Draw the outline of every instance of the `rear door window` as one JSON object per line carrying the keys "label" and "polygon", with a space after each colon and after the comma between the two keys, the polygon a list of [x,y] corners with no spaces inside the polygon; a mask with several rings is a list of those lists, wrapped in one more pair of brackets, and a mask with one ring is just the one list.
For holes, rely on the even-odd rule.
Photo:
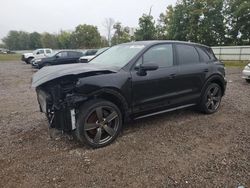
{"label": "rear door window", "polygon": [[46,50],[46,53],[49,54],[51,53],[51,50]]}
{"label": "rear door window", "polygon": [[196,49],[192,46],[191,45],[177,44],[176,47],[177,55],[179,64],[182,65],[194,64],[199,63],[199,55]]}
{"label": "rear door window", "polygon": [[78,53],[79,52],[75,52],[71,51],[73,52],[68,52],[68,56],[71,57],[75,57],[79,56]]}

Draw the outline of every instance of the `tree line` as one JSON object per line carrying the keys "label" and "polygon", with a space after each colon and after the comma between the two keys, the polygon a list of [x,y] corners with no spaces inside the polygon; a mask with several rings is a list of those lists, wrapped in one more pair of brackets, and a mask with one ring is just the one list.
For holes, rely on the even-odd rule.
{"label": "tree line", "polygon": [[60,34],[42,33],[34,32],[30,33],[22,31],[9,31],[8,35],[4,38],[2,40],[7,48],[11,50],[25,50],[41,48],[65,49],[89,48],[106,46],[107,42],[105,38],[101,36],[96,26],[84,24],[85,25],[78,25],[74,31],[60,31]]}
{"label": "tree line", "polygon": [[4,45],[11,50],[17,50],[34,49],[44,47],[57,49],[78,48],[94,48],[117,44],[131,41],[146,40],[176,40],[196,42],[211,46],[222,45],[250,45],[250,1],[246,0],[178,0],[175,6],[171,5],[167,7],[165,12],[160,14],[160,15],[156,22],[154,18],[151,14],[151,9],[149,14],[144,14],[139,19],[138,29],[134,29],[123,25],[119,22],[115,23],[113,19],[106,19],[105,26],[107,33],[107,37],[101,36],[96,26],[89,25],[85,24],[77,26],[74,31],[62,31],[58,34],[44,33],[38,33],[36,32],[30,33],[22,31],[10,31],[7,36],[3,39]]}

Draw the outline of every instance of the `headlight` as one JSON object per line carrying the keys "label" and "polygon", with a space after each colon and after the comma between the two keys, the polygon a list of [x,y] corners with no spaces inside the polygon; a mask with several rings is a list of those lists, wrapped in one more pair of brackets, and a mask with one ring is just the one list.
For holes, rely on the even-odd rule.
{"label": "headlight", "polygon": [[244,69],[246,70],[250,70],[250,65],[247,65],[247,67],[246,65]]}
{"label": "headlight", "polygon": [[39,60],[35,60],[35,62],[41,62],[41,59],[37,59]]}

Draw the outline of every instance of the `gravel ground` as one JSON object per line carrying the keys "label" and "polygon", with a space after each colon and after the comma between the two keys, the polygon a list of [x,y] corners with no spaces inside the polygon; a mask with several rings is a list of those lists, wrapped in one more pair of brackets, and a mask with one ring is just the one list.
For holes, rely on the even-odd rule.
{"label": "gravel ground", "polygon": [[219,112],[212,115],[204,115],[192,109],[178,111],[136,121],[126,125],[121,135],[114,143],[107,147],[95,150],[89,149],[63,135],[54,139],[50,139],[48,131],[48,124],[45,118],[39,111],[34,90],[30,87],[31,77],[34,72],[29,65],[19,62],[0,62],[0,187],[112,187],[236,187],[240,185],[250,188],[250,97],[250,85],[240,78],[241,70],[236,68],[227,68],[228,87]]}

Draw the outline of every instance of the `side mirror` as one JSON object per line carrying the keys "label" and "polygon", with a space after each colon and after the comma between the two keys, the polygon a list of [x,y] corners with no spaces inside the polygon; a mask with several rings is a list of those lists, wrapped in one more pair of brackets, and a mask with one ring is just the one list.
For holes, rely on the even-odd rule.
{"label": "side mirror", "polygon": [[148,63],[146,64],[141,64],[138,66],[134,68],[138,71],[137,73],[138,75],[143,76],[147,75],[147,71],[153,71],[158,69],[159,67],[159,66],[154,64]]}
{"label": "side mirror", "polygon": [[57,59],[60,57],[57,55],[54,57]]}
{"label": "side mirror", "polygon": [[37,52],[36,55],[40,54],[40,52]]}

